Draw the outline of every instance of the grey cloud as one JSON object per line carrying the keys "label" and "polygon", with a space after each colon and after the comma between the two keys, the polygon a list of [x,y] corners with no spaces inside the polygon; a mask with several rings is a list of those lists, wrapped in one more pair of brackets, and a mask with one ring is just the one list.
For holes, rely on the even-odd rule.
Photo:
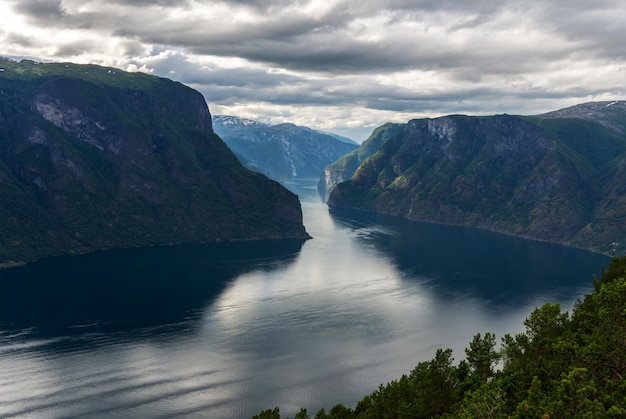
{"label": "grey cloud", "polygon": [[544,52],[539,50],[530,55],[520,54],[520,51],[504,49],[496,55],[491,51],[486,50],[429,44],[407,40],[390,40],[383,43],[371,43],[349,39],[335,39],[329,36],[290,45],[264,40],[254,41],[254,47],[245,40],[231,44],[214,43],[189,48],[193,53],[243,57],[251,61],[264,63],[293,70],[340,74],[372,74],[381,72],[415,70],[427,71],[438,70],[456,70],[458,74],[512,74],[538,70],[538,64],[544,60],[555,60],[568,57],[573,51],[568,50],[560,51],[548,50]]}
{"label": "grey cloud", "polygon": [[[388,110],[400,112],[420,112],[437,110],[448,113],[453,113],[461,109],[467,108],[467,103],[473,102],[480,103],[486,101],[490,103],[500,100],[511,92],[504,91],[502,88],[486,86],[464,88],[460,87],[443,92],[432,92],[428,93],[420,92],[403,92],[382,97],[380,96],[367,97],[366,107],[370,109],[384,110]],[[475,104],[472,108],[479,109]]]}
{"label": "grey cloud", "polygon": [[218,2],[231,6],[235,5],[238,6],[242,6],[251,9],[267,13],[279,9],[289,6],[296,6],[308,3],[305,1],[281,0],[223,0]]}
{"label": "grey cloud", "polygon": [[[402,88],[377,84],[370,79],[364,84],[361,79],[349,81],[345,78],[338,79],[334,78],[309,79],[305,77],[281,73],[275,73],[259,68],[238,68],[232,69],[216,68],[199,68],[197,64],[188,62],[183,55],[172,55],[160,61],[150,63],[150,67],[157,73],[164,74],[171,72],[170,76],[184,83],[192,85],[207,93],[207,100],[220,101],[235,101],[243,99],[253,101],[270,102],[283,105],[298,105],[302,104],[331,105],[353,104],[358,101],[363,101],[363,97],[373,95],[390,95],[400,97],[404,100],[412,96],[411,92]],[[136,65],[140,66],[143,64],[137,61]]]}
{"label": "grey cloud", "polygon": [[[349,38],[348,34],[328,34],[295,36],[289,35],[282,39],[274,33],[267,37],[255,37],[257,29],[252,28],[238,33],[231,32],[227,33],[206,34],[202,37],[205,41],[200,43],[196,38],[181,42],[187,46],[187,50],[196,54],[236,57],[244,58],[251,61],[294,70],[328,73],[372,73],[384,70],[419,69],[424,69],[452,65],[457,61],[462,61],[462,57],[446,56],[434,48],[431,52],[423,52],[410,43],[369,43]],[[165,44],[173,41],[167,33],[162,33],[141,38],[150,42]],[[454,61],[447,65],[446,60]],[[286,32],[288,28],[281,29]],[[180,37],[177,43],[181,43]]]}
{"label": "grey cloud", "polygon": [[248,101],[266,102],[276,104],[290,106],[306,105],[321,106],[359,106],[371,109],[402,111],[420,111],[425,103],[439,102],[439,104],[473,98],[483,97],[496,89],[479,88],[459,90],[435,94],[431,93],[427,94],[422,91],[414,91],[396,86],[387,86],[381,85],[372,80],[359,80],[351,84],[343,79],[338,81],[328,80],[321,80],[302,82],[297,89],[292,85],[287,86],[258,84],[253,86],[230,85],[219,79],[219,83],[201,84],[196,86],[205,93],[208,101],[218,101],[223,104],[232,104],[244,98]]}
{"label": "grey cloud", "polygon": [[54,55],[61,58],[65,58],[74,56],[78,56],[86,52],[92,51],[97,49],[98,45],[96,42],[84,40],[80,40],[72,42],[63,44],[58,47],[55,52]]}
{"label": "grey cloud", "polygon": [[[158,26],[138,25],[133,22],[122,23],[113,35],[134,37],[149,43],[179,45],[184,45],[188,51],[199,54],[240,57],[252,61],[299,71],[308,71],[328,73],[374,73],[380,71],[397,71],[411,69],[424,70],[459,67],[479,67],[484,71],[514,71],[523,67],[524,63],[530,61],[518,51],[499,51],[500,57],[492,56],[490,65],[486,66],[485,55],[468,48],[460,49],[451,44],[430,42],[427,34],[414,41],[408,36],[403,39],[384,37],[375,41],[357,40],[348,29],[348,25],[356,12],[351,15],[336,14],[320,20],[301,16],[294,16],[290,19],[279,18],[275,21],[260,21],[237,26],[207,27],[198,22],[191,22],[184,27],[169,22],[159,22]],[[488,21],[493,15],[474,14],[466,18],[462,16],[450,25],[450,31],[479,26]],[[542,48],[535,48],[532,56],[542,56]],[[478,4],[478,12],[483,7],[492,3],[487,1]],[[554,51],[550,51],[551,60],[559,58]],[[382,30],[386,28],[363,28],[365,32],[372,30]],[[400,6],[409,7],[410,3],[397,2]],[[454,2],[444,3],[442,7],[451,7]],[[430,2],[417,2],[423,6]],[[402,19],[410,19],[403,14]]]}
{"label": "grey cloud", "polygon": [[200,68],[196,65],[188,62],[183,56],[175,56],[161,62],[155,63],[150,66],[156,73],[163,74],[169,73],[178,80],[184,83],[199,85],[204,85],[227,86],[237,88],[272,88],[283,85],[292,85],[305,80],[295,76],[284,74],[271,73],[266,70],[254,68],[237,68],[233,69],[217,68]]}
{"label": "grey cloud", "polygon": [[492,15],[481,14],[465,18],[458,22],[450,26],[450,31],[455,31],[463,29],[472,29],[480,26],[486,23],[490,20]]}
{"label": "grey cloud", "polygon": [[[399,85],[381,84],[368,75],[356,75],[310,79],[306,77],[270,72],[260,68],[247,68],[225,69],[216,67],[212,68],[200,68],[197,64],[189,63],[183,54],[170,56],[165,60],[149,64],[157,73],[164,74],[168,71],[175,71],[170,76],[194,87],[203,92],[209,104],[216,103],[227,106],[243,102],[261,102],[287,106],[307,105],[312,106],[335,106],[362,107],[370,109],[403,112],[421,112],[426,110],[443,112],[447,110],[462,111],[471,107],[477,111],[484,109],[492,109],[493,105],[480,105],[485,104],[502,103],[505,99],[512,102],[529,101],[540,98],[544,100],[555,100],[570,97],[583,97],[590,92],[587,86],[575,86],[543,88],[514,87],[501,83],[492,86],[488,83],[461,83],[443,90],[426,86],[422,89],[413,90]],[[592,94],[601,94],[607,92],[598,88]],[[496,109],[512,109],[497,105]]]}
{"label": "grey cloud", "polygon": [[[45,3],[39,0],[28,0],[18,7],[40,17],[62,13],[65,19],[49,23],[79,27],[99,27],[102,33],[152,44],[181,46],[191,53],[244,58],[251,61],[298,71],[345,74],[354,73],[373,73],[381,71],[425,70],[458,68],[457,75],[468,74],[470,80],[479,80],[478,74],[514,74],[529,68],[529,62],[542,62],[548,54],[551,61],[566,58],[572,54],[571,50],[556,51],[543,45],[536,45],[525,50],[481,51],[469,48],[460,48],[444,40],[431,40],[427,33],[412,41],[410,33],[402,40],[386,35],[372,41],[355,38],[349,25],[356,19],[376,16],[382,13],[390,17],[389,26],[401,21],[421,20],[432,25],[447,25],[448,31],[474,30],[489,22],[503,10],[522,7],[522,3],[511,1],[480,0],[473,2],[454,0],[391,0],[384,2],[369,0],[357,3],[339,3],[325,15],[316,17],[295,13],[287,17],[269,12],[270,7],[280,8],[294,5],[294,3],[280,0],[238,0],[222,2],[229,5],[254,8],[258,19],[234,26],[197,17],[195,21],[181,22],[162,19],[163,11],[144,6],[178,7],[179,3],[169,0],[129,2],[117,1],[137,11],[123,15],[111,15],[104,12],[69,14],[61,10],[61,2]],[[594,17],[587,17],[584,9],[574,10],[568,2],[548,1],[540,7],[529,5],[524,6],[537,20],[537,24],[554,28],[551,35],[582,42],[571,48],[597,48],[597,54],[611,55],[626,48],[619,36],[624,35],[624,26],[616,22],[613,27],[604,23],[593,29]],[[384,27],[366,28],[362,31],[385,31]],[[593,11],[601,11],[600,7],[587,5]],[[497,34],[485,34],[492,38]]]}
{"label": "grey cloud", "polygon": [[313,92],[303,90],[295,92],[290,90],[286,91],[279,89],[272,88],[254,89],[235,87],[229,87],[209,85],[196,87],[203,93],[208,103],[218,103],[221,105],[234,105],[242,102],[242,98],[247,102],[270,103],[274,105],[293,106],[303,106],[301,105],[326,107],[331,106],[344,106],[347,104],[355,104],[355,101],[348,101],[343,98],[336,96],[330,96],[314,95]]}
{"label": "grey cloud", "polygon": [[151,6],[158,5],[156,6],[175,7],[187,7],[191,4],[190,0],[141,0],[123,1],[125,0],[117,1],[114,0],[115,3],[137,6],[147,6],[145,5]]}
{"label": "grey cloud", "polygon": [[216,69],[206,73],[191,74],[186,78],[190,83],[203,84],[216,84],[226,86],[232,86],[248,88],[275,88],[276,86],[297,84],[301,79],[297,77],[281,74],[272,74],[267,72],[254,69]]}
{"label": "grey cloud", "polygon": [[476,0],[471,2],[463,0],[389,0],[385,1],[373,0],[365,0],[358,2],[351,2],[346,0],[343,5],[356,16],[370,15],[383,11],[396,11],[404,15],[408,12],[426,12],[430,13],[447,12],[453,12],[457,14],[469,14],[476,13],[481,14],[486,13],[490,14],[507,7],[512,3],[517,3],[517,0]]}
{"label": "grey cloud", "polygon": [[154,73],[164,75],[189,85],[201,91],[209,103],[214,102],[219,102],[223,104],[232,104],[240,100],[277,103],[275,104],[293,105],[307,103],[323,104],[327,105],[338,99],[328,96],[322,96],[321,92],[327,87],[323,82],[315,82],[305,78],[288,74],[271,72],[261,68],[239,68],[201,67],[197,64],[189,62],[183,54],[173,54],[146,62],[138,61],[132,62],[139,67],[147,64]]}
{"label": "grey cloud", "polygon": [[61,6],[61,0],[22,0],[13,7],[18,13],[26,15],[36,19],[50,19],[54,18],[57,19],[66,16],[66,12]]}
{"label": "grey cloud", "polygon": [[[369,109],[402,112],[414,112],[435,111],[440,113],[453,112],[466,112],[470,109],[479,114],[483,109],[489,113],[500,108],[508,112],[520,109],[520,102],[531,104],[536,100],[562,100],[573,97],[582,100],[589,94],[607,94],[606,89],[589,89],[583,86],[555,87],[551,89],[515,89],[505,85],[497,86],[482,85],[470,86],[457,86],[444,91],[435,90],[429,91],[414,91],[396,86],[387,86],[365,81],[355,81],[355,85],[344,88],[337,86],[330,92],[328,88],[331,83],[323,82],[304,84],[297,90],[291,88],[283,90],[279,87],[265,86],[252,89],[238,86],[216,85],[203,85],[197,86],[206,93],[207,100],[212,100],[227,104],[234,104],[242,99],[283,105],[346,106],[359,106]],[[516,104],[505,106],[495,104],[508,102]]]}
{"label": "grey cloud", "polygon": [[127,40],[120,42],[119,47],[120,54],[124,57],[131,56],[137,56],[145,53],[146,49],[145,45],[137,41],[133,40]]}
{"label": "grey cloud", "polygon": [[313,20],[302,16],[294,16],[288,20],[283,19],[275,21],[260,20],[254,23],[240,24],[236,26],[226,24],[220,25],[209,25],[201,19],[194,22],[176,22],[160,21],[156,18],[140,25],[134,20],[121,21],[113,34],[117,36],[137,37],[147,42],[165,45],[169,44],[182,45],[193,48],[201,52],[219,52],[231,50],[253,49],[262,44],[273,42],[281,43],[285,46],[301,42],[301,37],[314,32],[319,28],[319,24]]}
{"label": "grey cloud", "polygon": [[190,0],[89,0],[84,0],[84,3],[98,4],[102,4],[106,1],[106,4],[112,5],[112,4],[139,8],[149,6],[154,6],[174,8],[185,8],[190,6],[191,2]]}
{"label": "grey cloud", "polygon": [[[569,104],[595,97],[625,94],[626,78],[613,69],[614,80],[594,80],[590,66],[624,68],[626,59],[626,3],[622,0],[546,0],[538,3],[515,0],[365,0],[359,1],[331,0],[312,13],[305,12],[310,0],[105,0],[86,0],[79,3],[90,7],[72,8],[76,1],[15,0],[13,10],[37,22],[38,28],[89,29],[90,39],[102,39],[102,45],[84,40],[57,45],[51,39],[44,49],[64,58],[99,56],[115,51],[112,61],[151,69],[154,74],[170,77],[203,91],[209,104],[218,102],[224,106],[257,103],[296,108],[301,105],[353,109],[369,109],[403,113],[504,112],[525,112],[533,106],[546,110],[566,100]],[[27,30],[23,33],[4,33],[4,39],[17,49],[34,50],[38,41]],[[191,8],[202,3],[226,8],[227,14],[219,17],[197,13]],[[394,74],[402,74],[407,80],[407,87],[394,79]],[[241,58],[236,64],[220,62],[220,58]],[[571,74],[572,69],[581,73],[580,80],[573,76],[561,78],[562,74]],[[235,17],[239,11],[245,20],[228,19],[228,9]],[[418,84],[421,76],[425,74],[423,85]]]}
{"label": "grey cloud", "polygon": [[621,56],[623,59],[626,55],[626,25],[620,23],[626,21],[626,4],[619,10],[605,10],[600,13],[590,11],[585,14],[578,14],[567,19],[557,20],[553,23],[556,31],[568,39],[579,42],[586,48],[588,53],[594,53],[609,57]]}
{"label": "grey cloud", "polygon": [[9,33],[5,35],[5,40],[3,41],[7,44],[10,44],[14,46],[29,47],[36,45],[35,41],[32,37],[14,33]]}

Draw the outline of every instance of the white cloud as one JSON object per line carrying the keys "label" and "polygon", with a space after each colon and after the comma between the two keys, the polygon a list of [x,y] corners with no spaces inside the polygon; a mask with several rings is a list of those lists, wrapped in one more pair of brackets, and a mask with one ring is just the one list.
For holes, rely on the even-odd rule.
{"label": "white cloud", "polygon": [[401,121],[413,117],[436,116],[448,113],[537,113],[589,100],[625,99],[626,5],[622,0],[553,0],[531,3],[514,0],[398,0],[350,2],[346,0],[220,0],[8,0],[0,4],[0,39],[3,55],[49,60],[97,63],[129,70],[147,71],[184,82],[203,92],[214,113],[226,113],[273,122],[289,121],[363,138],[363,133],[388,120]]}

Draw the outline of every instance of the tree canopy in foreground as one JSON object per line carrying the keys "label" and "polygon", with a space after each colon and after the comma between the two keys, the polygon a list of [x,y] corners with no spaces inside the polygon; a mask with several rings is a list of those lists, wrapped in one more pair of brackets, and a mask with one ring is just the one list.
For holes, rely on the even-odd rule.
{"label": "tree canopy in foreground", "polygon": [[[506,334],[501,340],[500,348],[496,348],[496,337],[493,333],[476,334],[465,351],[466,357],[455,365],[451,349],[438,349],[432,360],[419,363],[410,373],[384,385],[362,399],[352,409],[339,404],[328,410],[322,409],[311,417],[304,408],[293,418],[298,419],[352,419],[455,418],[626,418],[626,275],[626,257],[613,259],[610,265],[594,283],[594,291],[577,302],[571,314],[561,311],[559,304],[548,303],[533,310],[524,322],[525,332],[514,335]],[[280,411],[278,407],[261,412],[252,419],[280,419]]]}

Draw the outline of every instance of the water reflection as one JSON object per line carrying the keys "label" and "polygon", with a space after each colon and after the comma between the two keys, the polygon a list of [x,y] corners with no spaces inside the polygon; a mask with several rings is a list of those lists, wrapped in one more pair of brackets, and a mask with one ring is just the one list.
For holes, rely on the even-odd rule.
{"label": "water reflection", "polygon": [[525,303],[525,299],[547,291],[558,293],[560,289],[571,295],[573,289],[590,290],[593,277],[600,274],[600,267],[608,265],[611,259],[605,256],[554,244],[522,239],[471,228],[412,222],[397,218],[351,211],[332,210],[333,218],[338,224],[359,232],[359,240],[373,245],[390,259],[410,280],[430,278],[432,287],[445,299],[454,294],[471,296],[487,301],[492,305],[503,305]]}
{"label": "water reflection", "polygon": [[458,359],[475,332],[492,331],[498,336],[519,330],[532,307],[547,300],[571,306],[609,258],[565,248],[466,229],[411,223],[356,214],[333,214],[318,200],[303,201],[306,228],[315,239],[279,247],[256,243],[227,247],[194,246],[128,250],[51,260],[0,275],[0,416],[131,417],[179,416],[247,419],[261,410],[279,405],[283,414],[292,417],[304,406],[311,412],[340,403],[351,406],[377,386],[410,371],[417,362],[432,358],[438,347],[451,347]]}
{"label": "water reflection", "polygon": [[297,257],[302,245],[302,241],[276,241],[271,242],[228,243],[216,245],[194,245],[117,250],[77,256],[53,258],[20,268],[0,272],[0,327],[6,330],[34,329],[37,335],[46,337],[83,334],[90,332],[120,332],[153,326],[159,326],[181,322],[219,295],[231,280],[250,270],[272,269],[276,265],[287,265]]}

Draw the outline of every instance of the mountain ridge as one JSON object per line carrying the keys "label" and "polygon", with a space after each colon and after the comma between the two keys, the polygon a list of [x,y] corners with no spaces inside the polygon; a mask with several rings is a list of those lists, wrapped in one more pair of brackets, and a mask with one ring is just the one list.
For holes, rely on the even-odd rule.
{"label": "mountain ridge", "polygon": [[350,208],[399,216],[414,220],[471,226],[523,237],[559,243],[613,255],[626,250],[626,181],[626,139],[622,133],[626,128],[626,102],[618,101],[607,107],[610,102],[583,104],[552,113],[534,116],[499,115],[480,117],[457,115],[411,120],[375,154],[362,163],[350,180],[338,184],[329,196],[328,204],[332,208]]}
{"label": "mountain ridge", "polygon": [[336,161],[325,167],[323,172],[319,179],[317,188],[324,201],[327,201],[330,193],[337,184],[350,179],[364,160],[377,152],[383,144],[395,135],[405,125],[391,122],[383,125],[375,129],[371,135],[356,149],[346,154]]}
{"label": "mountain ridge", "polygon": [[215,115],[214,120],[214,129],[231,149],[243,164],[250,169],[264,174],[272,179],[285,183],[302,178],[317,178],[326,165],[336,160],[344,154],[357,148],[359,144],[347,142],[332,135],[307,127],[299,126],[292,123],[284,123],[272,125],[233,116]]}

